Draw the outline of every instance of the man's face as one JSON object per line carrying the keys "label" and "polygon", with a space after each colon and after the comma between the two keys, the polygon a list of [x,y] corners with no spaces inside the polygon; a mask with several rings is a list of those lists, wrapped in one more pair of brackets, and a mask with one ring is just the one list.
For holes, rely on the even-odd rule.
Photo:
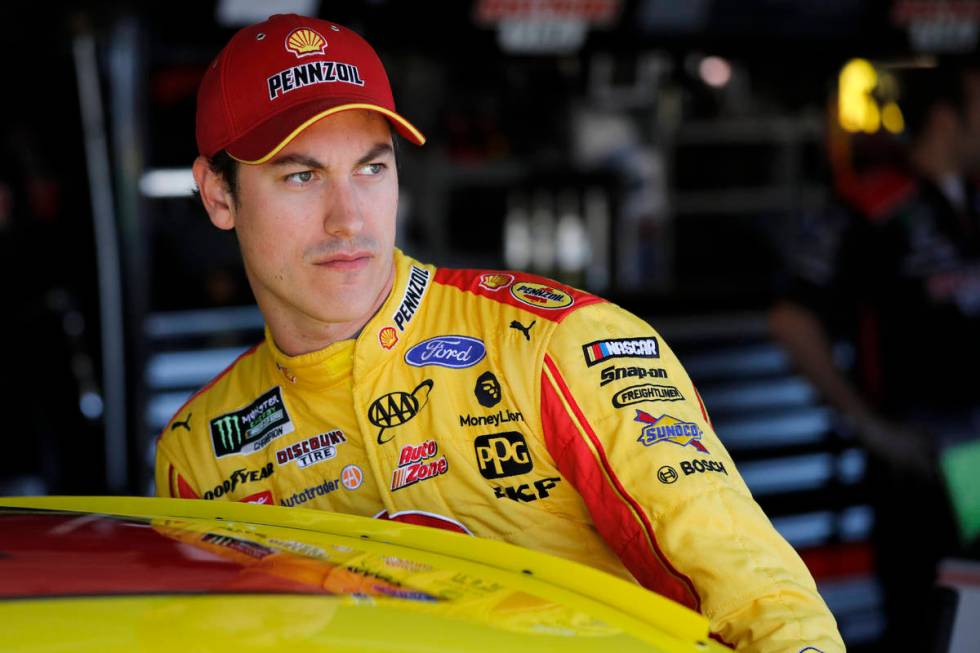
{"label": "man's face", "polygon": [[398,183],[389,125],[381,115],[367,110],[349,110],[325,118],[309,127],[266,164],[238,166],[239,203],[234,210],[234,222],[250,284],[267,319],[285,320],[298,329],[313,328],[324,323],[355,323],[358,328],[376,311],[390,290],[398,194]]}

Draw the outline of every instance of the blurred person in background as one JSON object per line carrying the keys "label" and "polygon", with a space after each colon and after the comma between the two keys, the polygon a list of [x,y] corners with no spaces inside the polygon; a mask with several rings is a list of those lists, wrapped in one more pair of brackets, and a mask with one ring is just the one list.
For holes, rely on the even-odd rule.
{"label": "blurred person in background", "polygon": [[399,185],[393,139],[396,132],[418,146],[426,140],[395,108],[384,67],[372,48],[358,35],[333,22],[281,14],[240,31],[217,57],[201,83],[197,116],[199,153],[192,170],[205,208],[215,227],[236,232],[250,285],[267,324],[265,337],[179,409],[157,442],[156,485],[162,496],[226,500],[312,508],[422,524],[505,541],[579,561],[646,587],[706,615],[714,637],[752,651],[844,650],[837,628],[806,567],[755,503],[716,434],[688,374],[652,326],[599,297],[524,273],[437,268],[412,259],[394,247]]}
{"label": "blurred person in background", "polygon": [[[781,301],[770,312],[770,327],[802,373],[811,380],[868,452],[867,481],[875,514],[873,538],[877,571],[883,588],[887,626],[886,642],[908,651],[927,644],[923,620],[936,579],[936,565],[941,558],[959,551],[956,525],[937,462],[943,447],[980,435],[980,391],[969,375],[980,367],[980,195],[971,174],[980,169],[980,73],[966,66],[906,71],[901,104],[909,137],[905,156],[837,179],[837,199],[828,210],[803,217],[798,242],[790,250],[791,282]],[[835,362],[833,343],[838,336],[854,342],[855,362],[852,375]]]}

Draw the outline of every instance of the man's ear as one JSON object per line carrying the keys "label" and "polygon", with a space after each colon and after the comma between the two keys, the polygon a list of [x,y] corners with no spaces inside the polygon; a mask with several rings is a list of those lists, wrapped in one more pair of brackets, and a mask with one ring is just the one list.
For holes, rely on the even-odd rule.
{"label": "man's ear", "polygon": [[236,207],[234,199],[228,189],[223,178],[212,170],[206,158],[199,155],[194,162],[192,172],[203,204],[213,224],[220,229],[229,230],[234,228]]}

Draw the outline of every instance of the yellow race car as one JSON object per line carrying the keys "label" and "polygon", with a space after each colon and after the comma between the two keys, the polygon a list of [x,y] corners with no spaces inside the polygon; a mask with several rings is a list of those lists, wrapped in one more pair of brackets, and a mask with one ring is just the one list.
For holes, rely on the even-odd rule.
{"label": "yellow race car", "polygon": [[513,653],[524,651],[707,652],[729,650],[710,640],[705,618],[658,595],[594,569],[514,546],[431,528],[303,509],[236,503],[147,498],[43,497],[0,499],[0,621],[3,625],[0,649],[27,653],[46,651],[160,651],[165,653],[283,651],[395,651],[404,652],[487,651]]}

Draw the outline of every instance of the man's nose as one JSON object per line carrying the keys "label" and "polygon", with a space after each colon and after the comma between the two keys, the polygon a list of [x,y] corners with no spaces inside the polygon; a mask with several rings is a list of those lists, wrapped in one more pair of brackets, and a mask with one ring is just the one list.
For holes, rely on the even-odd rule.
{"label": "man's nose", "polygon": [[323,221],[324,231],[330,235],[340,237],[348,237],[359,233],[363,226],[363,218],[360,205],[355,190],[350,183],[339,181],[330,186],[327,206]]}

